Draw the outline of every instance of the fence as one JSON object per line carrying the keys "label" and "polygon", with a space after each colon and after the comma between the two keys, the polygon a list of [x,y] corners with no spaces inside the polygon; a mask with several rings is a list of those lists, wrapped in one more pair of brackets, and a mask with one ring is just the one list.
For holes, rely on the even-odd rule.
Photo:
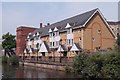
{"label": "fence", "polygon": [[68,65],[72,65],[72,64],[74,60],[74,58],[72,57],[68,57],[70,58],[66,57],[60,57],[62,58],[58,57],[52,57],[38,56],[39,57],[35,56],[23,56],[25,57],[20,56],[20,61],[28,62],[35,63],[49,64],[55,64]]}

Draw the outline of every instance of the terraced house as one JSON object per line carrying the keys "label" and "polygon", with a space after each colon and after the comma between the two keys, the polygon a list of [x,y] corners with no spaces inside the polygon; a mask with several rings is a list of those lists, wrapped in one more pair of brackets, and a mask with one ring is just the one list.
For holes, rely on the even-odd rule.
{"label": "terraced house", "polygon": [[51,24],[49,24],[43,27],[41,22],[40,27],[41,25],[41,27],[28,34],[26,38],[27,39],[26,43],[26,47],[23,52],[23,53],[18,53],[19,57],[20,56],[24,53],[29,53],[31,54],[25,54],[25,56],[37,56],[41,57],[45,56],[52,57],[69,57],[67,58],[74,57],[80,51],[94,52],[98,50],[106,50],[111,49],[114,47],[116,39],[116,36],[112,30],[104,17],[98,8],[93,10],[92,10],[76,16],[63,20],[62,21]]}

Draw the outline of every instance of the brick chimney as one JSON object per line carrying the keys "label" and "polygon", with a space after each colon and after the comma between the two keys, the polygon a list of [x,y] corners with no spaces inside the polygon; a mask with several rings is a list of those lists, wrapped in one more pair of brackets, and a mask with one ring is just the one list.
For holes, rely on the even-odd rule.
{"label": "brick chimney", "polygon": [[49,24],[51,23],[47,23],[47,26],[51,25]]}
{"label": "brick chimney", "polygon": [[42,22],[41,24],[40,22],[40,28],[44,27],[43,26]]}

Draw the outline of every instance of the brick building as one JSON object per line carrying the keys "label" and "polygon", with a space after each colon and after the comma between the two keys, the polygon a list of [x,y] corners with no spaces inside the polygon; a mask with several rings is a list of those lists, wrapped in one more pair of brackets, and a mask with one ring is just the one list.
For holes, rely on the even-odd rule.
{"label": "brick building", "polygon": [[[76,16],[63,20],[59,22],[54,23],[50,25],[50,24],[45,27],[41,27],[38,29],[37,29],[30,34],[28,34],[26,44],[26,49],[24,48],[24,53],[28,53],[27,52],[26,50],[27,49],[30,54],[30,56],[37,56],[60,57],[73,57],[78,53],[76,52],[83,51],[88,51],[93,52],[97,50],[104,50],[111,49],[114,47],[115,43],[116,36],[115,34],[110,27],[108,23],[98,8],[93,10],[92,10]],[[28,56],[27,54],[25,55]]]}
{"label": "brick building", "polygon": [[26,42],[28,33],[32,32],[37,29],[35,28],[27,27],[21,26],[17,28],[16,31],[16,54],[18,55],[22,53],[23,53],[24,49],[26,48]]}
{"label": "brick building", "polygon": [[110,21],[108,21],[108,23],[112,29],[116,36],[120,35],[120,21],[116,22]]}

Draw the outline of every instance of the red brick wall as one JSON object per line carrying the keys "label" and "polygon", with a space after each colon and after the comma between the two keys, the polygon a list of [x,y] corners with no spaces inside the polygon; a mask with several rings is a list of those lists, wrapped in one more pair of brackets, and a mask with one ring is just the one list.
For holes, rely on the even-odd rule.
{"label": "red brick wall", "polygon": [[36,28],[24,27],[20,26],[22,27],[18,27],[16,30],[16,55],[22,54],[26,46],[26,42],[27,36],[29,32],[33,32]]}

